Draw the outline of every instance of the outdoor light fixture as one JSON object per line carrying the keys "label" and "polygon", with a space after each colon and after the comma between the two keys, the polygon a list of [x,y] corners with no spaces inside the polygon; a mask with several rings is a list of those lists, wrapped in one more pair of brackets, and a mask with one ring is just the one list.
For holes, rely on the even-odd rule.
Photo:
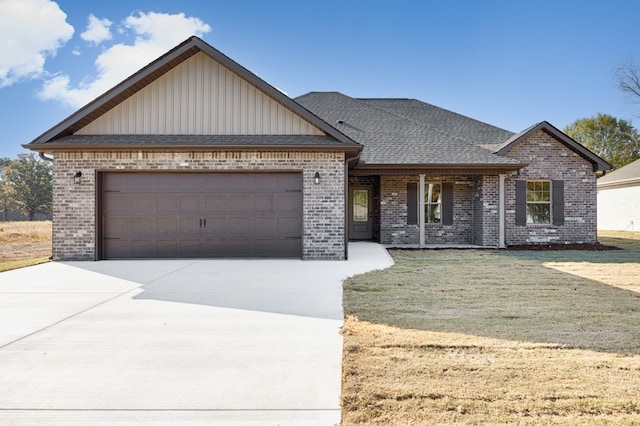
{"label": "outdoor light fixture", "polygon": [[74,184],[79,184],[82,176],[82,172],[81,171],[77,171],[74,175]]}
{"label": "outdoor light fixture", "polygon": [[320,183],[320,176],[319,172],[316,171],[314,175],[314,182],[316,185]]}

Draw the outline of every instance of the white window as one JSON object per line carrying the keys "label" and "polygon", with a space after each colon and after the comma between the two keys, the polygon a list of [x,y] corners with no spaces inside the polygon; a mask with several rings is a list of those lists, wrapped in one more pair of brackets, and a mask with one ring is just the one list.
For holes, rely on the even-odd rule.
{"label": "white window", "polygon": [[424,206],[425,216],[425,223],[441,223],[442,199],[442,189],[440,183],[425,183],[425,191],[424,198],[425,202]]}
{"label": "white window", "polygon": [[534,181],[527,181],[526,201],[527,224],[551,224],[551,181],[536,180]]}

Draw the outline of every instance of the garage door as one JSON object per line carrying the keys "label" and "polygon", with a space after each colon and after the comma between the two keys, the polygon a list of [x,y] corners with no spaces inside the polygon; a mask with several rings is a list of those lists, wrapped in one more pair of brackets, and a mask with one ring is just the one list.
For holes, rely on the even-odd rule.
{"label": "garage door", "polygon": [[298,173],[106,173],[102,175],[101,234],[103,259],[143,258],[248,257],[302,257],[302,175]]}

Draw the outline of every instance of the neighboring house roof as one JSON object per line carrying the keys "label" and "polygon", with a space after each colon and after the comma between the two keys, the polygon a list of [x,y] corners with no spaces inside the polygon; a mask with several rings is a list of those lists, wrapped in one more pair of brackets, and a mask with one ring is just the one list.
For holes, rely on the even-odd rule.
{"label": "neighboring house roof", "polygon": [[525,166],[517,160],[495,154],[479,145],[488,142],[498,143],[508,138],[512,133],[412,99],[355,99],[337,92],[312,92],[294,99],[295,100],[352,139],[364,146],[358,167],[400,166],[405,167],[420,165],[458,167],[517,169]]}
{"label": "neighboring house roof", "polygon": [[597,181],[597,188],[603,188],[617,186],[627,186],[640,185],[640,160],[637,160],[601,177]]}
{"label": "neighboring house roof", "polygon": [[539,131],[543,131],[562,143],[570,149],[577,153],[592,163],[594,171],[604,171],[609,170],[613,167],[604,160],[570,137],[546,121],[543,121],[532,126],[506,140],[503,144],[492,146],[497,154],[503,155],[515,146],[530,136]]}
{"label": "neighboring house roof", "polygon": [[[304,108],[283,93],[197,37],[193,36],[123,81],[23,147],[38,151],[44,151],[48,148],[57,149],[72,144],[77,147],[84,142],[89,142],[87,148],[98,142],[110,144],[124,143],[128,144],[133,141],[114,134],[112,138],[95,139],[90,142],[85,138],[68,138],[76,132],[185,61],[201,51],[236,74],[282,105],[309,122],[330,137],[307,139],[304,143],[317,142],[321,145],[331,145],[351,151],[358,151],[361,147],[338,130]],[[229,139],[204,139],[195,134],[194,137],[173,138],[173,142],[189,145],[204,144],[212,148],[218,141],[227,144]],[[247,145],[253,144],[263,145],[264,136],[255,135],[242,140]],[[140,145],[146,140],[150,143],[156,143],[156,138],[136,138],[136,144]],[[287,141],[295,138],[283,138],[283,144],[288,145]],[[328,141],[331,137],[339,144]]]}

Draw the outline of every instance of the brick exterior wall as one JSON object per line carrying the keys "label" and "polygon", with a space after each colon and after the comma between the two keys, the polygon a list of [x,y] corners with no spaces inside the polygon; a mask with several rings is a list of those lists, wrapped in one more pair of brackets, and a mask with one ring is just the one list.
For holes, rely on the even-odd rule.
{"label": "brick exterior wall", "polygon": [[[98,171],[243,171],[303,171],[303,259],[326,259],[337,260],[344,259],[345,245],[344,153],[338,152],[179,152],[131,152],[104,152],[56,153],[53,163],[53,254],[54,260],[95,260],[97,251],[97,190],[96,177]],[[82,171],[81,184],[74,184],[73,176],[76,171]],[[316,170],[321,176],[321,182],[318,186],[312,182]]]}
{"label": "brick exterior wall", "polygon": [[484,201],[483,197],[482,188],[483,184],[482,177],[476,177],[474,183],[475,181],[475,189],[473,197],[472,207],[473,217],[473,244],[480,244],[483,239],[483,213]]}
{"label": "brick exterior wall", "polygon": [[477,178],[476,183],[476,189],[473,202],[474,220],[473,244],[489,247],[497,247],[499,244],[499,175],[486,175]]}
{"label": "brick exterior wall", "polygon": [[[426,175],[425,182],[453,182],[453,225],[444,225],[439,223],[425,224],[425,244],[470,244],[475,242],[476,214],[477,182],[477,178],[464,176],[451,176],[443,177],[435,175]],[[380,243],[390,245],[419,244],[419,225],[407,225],[407,183],[412,182],[419,183],[419,176],[380,176]]]}
{"label": "brick exterior wall", "polygon": [[[505,156],[517,159],[529,165],[521,170],[519,175],[509,177],[506,181],[506,244],[511,245],[553,243],[593,243],[597,242],[596,215],[597,196],[596,189],[596,177],[591,163],[543,131],[538,131],[527,139],[513,147]],[[534,224],[515,226],[515,180],[564,180],[564,226]]]}
{"label": "brick exterior wall", "polygon": [[[513,173],[505,180],[505,237],[507,245],[562,243],[593,243],[597,242],[596,219],[596,179],[591,163],[545,132],[540,130],[514,147],[505,155],[528,164],[519,174]],[[426,175],[425,181],[454,182],[454,225],[425,224],[425,244],[475,244],[487,247],[497,247],[499,243],[499,177],[496,173],[482,176],[448,176]],[[564,225],[541,224],[515,225],[515,180],[564,180]],[[419,183],[419,176],[380,176],[380,242],[388,245],[419,244],[419,225],[407,225],[407,182]]]}

